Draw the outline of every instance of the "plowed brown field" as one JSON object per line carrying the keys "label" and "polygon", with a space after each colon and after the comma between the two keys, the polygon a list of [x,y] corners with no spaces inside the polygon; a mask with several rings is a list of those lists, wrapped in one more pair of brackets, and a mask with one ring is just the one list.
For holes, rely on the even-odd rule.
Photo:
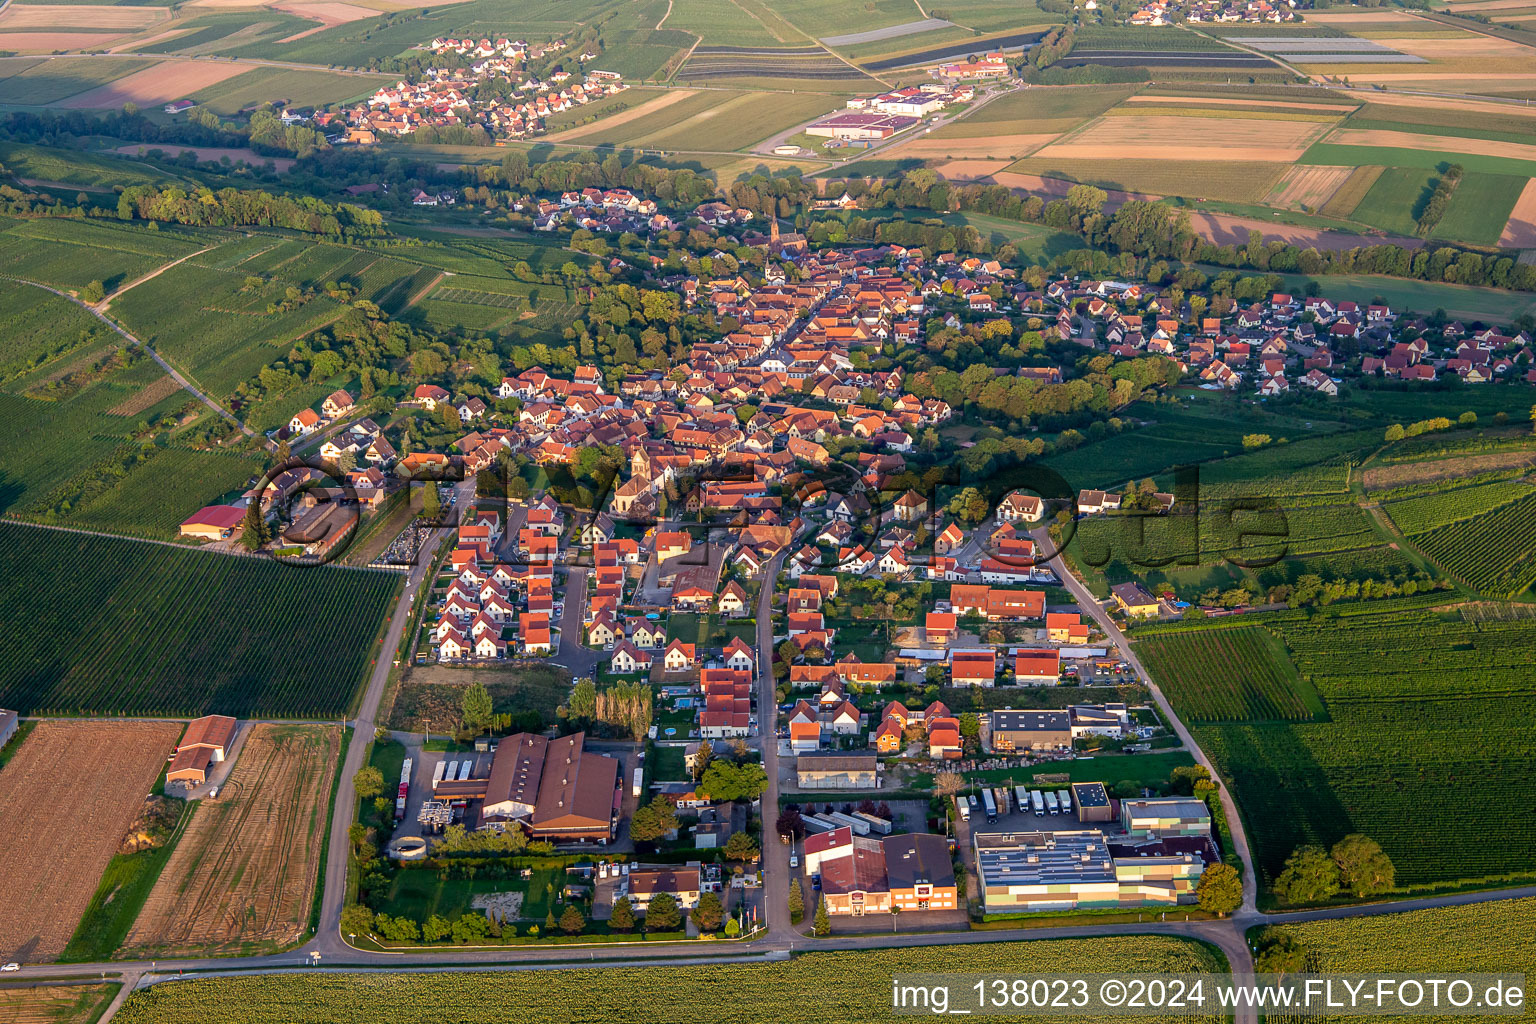
{"label": "plowed brown field", "polygon": [[288,946],[300,939],[308,925],[319,862],[325,845],[326,807],[338,759],[340,732],[338,727],[255,724],[219,797],[200,802],[118,955],[139,958],[263,951]]}
{"label": "plowed brown field", "polygon": [[175,722],[39,722],[0,774],[0,834],[6,843],[4,896],[0,898],[0,948],[13,960],[28,963],[52,962],[63,951],[92,897],[99,879],[131,824],[184,727]]}

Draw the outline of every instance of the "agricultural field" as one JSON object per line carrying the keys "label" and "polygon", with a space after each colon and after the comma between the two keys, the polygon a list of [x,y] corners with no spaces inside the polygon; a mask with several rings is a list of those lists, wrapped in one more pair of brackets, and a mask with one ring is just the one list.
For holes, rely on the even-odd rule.
{"label": "agricultural field", "polygon": [[38,722],[0,773],[0,828],[7,837],[8,912],[0,917],[0,945],[14,960],[30,963],[50,962],[60,956],[91,899],[95,885],[133,821],[183,728],[181,722],[47,722]]}
{"label": "agricultural field", "polygon": [[[1193,725],[1197,738],[1232,785],[1246,820],[1262,876],[1272,880],[1293,848],[1303,842],[1331,843],[1349,832],[1362,832],[1378,840],[1396,864],[1398,885],[1408,891],[1528,875],[1536,858],[1536,839],[1519,825],[1520,810],[1536,798],[1536,678],[1526,655],[1536,636],[1536,623],[1527,618],[1469,620],[1453,609],[1441,612],[1385,600],[1344,607],[1342,615],[1310,619],[1300,612],[1265,615],[1264,624],[1284,642],[1302,678],[1310,682],[1328,706],[1329,722]],[[1176,709],[1182,711],[1186,698],[1170,693]]]}
{"label": "agricultural field", "polygon": [[684,151],[692,150],[727,151],[744,149],[781,129],[827,112],[837,104],[838,97],[815,93],[792,95],[714,90],[675,90],[632,109],[587,126],[578,127],[559,134],[559,141],[578,141],[583,144],[625,146],[651,150]]}
{"label": "agricultural field", "polygon": [[95,1024],[115,997],[120,987],[118,983],[100,984],[64,984],[35,987],[0,987],[0,1020],[12,1024]]}
{"label": "agricultural field", "polygon": [[[22,525],[0,524],[1,600],[12,615],[35,626],[0,639],[0,705],[29,713],[94,713],[193,716],[215,712],[240,717],[324,717],[348,712],[401,580],[390,573],[334,568],[296,569],[262,558],[224,555],[153,543],[85,535]],[[36,579],[71,579],[73,600],[60,604]]]}
{"label": "agricultural field", "polygon": [[40,288],[0,280],[0,304],[6,311],[4,327],[0,331],[0,382],[7,382],[78,346],[83,335],[93,338],[103,338],[104,327],[77,305]]}
{"label": "agricultural field", "polygon": [[348,75],[332,72],[259,67],[199,91],[199,103],[224,116],[264,103],[321,106],[349,101],[364,96],[397,79],[388,76]]}
{"label": "agricultural field", "polygon": [[[467,1005],[494,1005],[509,1024],[548,1020],[552,1011],[578,1019],[631,1021],[635,1024],[659,1024],[687,1017],[708,1000],[712,1018],[727,1024],[773,1020],[789,1024],[820,1024],[865,1018],[869,1006],[890,998],[891,972],[912,971],[1148,972],[1203,973],[1225,970],[1225,961],[1210,947],[1164,936],[1129,936],[853,952],[811,952],[776,965],[693,965],[570,971],[405,975],[323,975],[226,978],[154,986],[131,995],[115,1019],[123,1024],[182,1024],[206,1021],[211,1013],[229,1024],[281,1020],[295,1024],[392,1024],[434,1017],[451,1019]],[[803,998],[810,985],[827,988],[815,1001]],[[828,976],[839,977],[839,985],[824,987]],[[722,1002],[720,992],[732,992],[737,998]]]}
{"label": "agricultural field", "polygon": [[288,948],[306,933],[328,820],[325,812],[342,745],[339,726],[254,724],[246,738],[234,768],[217,798],[201,800],[116,957],[132,959],[161,959],[176,956],[245,955]]}
{"label": "agricultural field", "polygon": [[1480,516],[1536,492],[1536,486],[1522,481],[1506,480],[1429,494],[1388,503],[1383,507],[1397,526],[1407,535],[1421,534]]}
{"label": "agricultural field", "polygon": [[0,144],[0,164],[23,180],[78,186],[86,190],[110,193],[114,187],[161,183],[174,180],[174,176],[117,158],[17,143]]}
{"label": "agricultural field", "polygon": [[1335,122],[1304,112],[1287,112],[1291,117],[1262,118],[1233,112],[1217,118],[1161,113],[1143,113],[1141,109],[1129,108],[1136,116],[1106,117],[1039,152],[1040,159],[1079,160],[1117,160],[1132,152],[1141,160],[1285,162],[1295,160]]}
{"label": "agricultural field", "polygon": [[[0,105],[48,105],[127,76],[154,64],[150,59],[131,57],[59,57],[28,64],[19,72],[0,78]],[[0,61],[0,68],[10,65],[12,61]]]}
{"label": "agricultural field", "polygon": [[1034,88],[1001,96],[963,118],[933,131],[929,139],[966,139],[1016,135],[1058,134],[1072,129],[1127,99],[1135,86],[1062,86]]}
{"label": "agricultural field", "polygon": [[759,84],[770,88],[835,89],[843,82],[842,88],[877,88],[879,83],[820,47],[727,47],[714,45],[697,47],[678,71],[676,77],[679,81],[707,84]]}
{"label": "agricultural field", "polygon": [[63,219],[22,220],[0,232],[0,273],[69,290],[79,290],[93,280],[101,281],[108,291],[203,247],[194,233],[173,231],[151,232],[99,221],[87,222]]}
{"label": "agricultural field", "polygon": [[1326,713],[1315,692],[1300,680],[1282,645],[1260,626],[1158,634],[1137,642],[1137,652],[1181,709],[1186,720],[1205,722],[1228,721],[1305,720],[1324,717]]}
{"label": "agricultural field", "polygon": [[[1532,973],[1536,963],[1530,944],[1511,937],[1529,936],[1536,921],[1536,899],[1523,898],[1336,920],[1283,925],[1278,928],[1296,939],[1307,955],[1307,971],[1341,974],[1387,970],[1406,973],[1436,971],[1499,974]],[[1445,1024],[1451,1020],[1491,1022],[1500,1019],[1493,1016],[1421,1016],[1427,1024]]]}
{"label": "agricultural field", "polygon": [[1528,496],[1470,518],[1409,538],[1433,561],[1480,593],[1488,596],[1508,598],[1521,594],[1536,582],[1536,499]]}
{"label": "agricultural field", "polygon": [[1093,184],[1106,188],[1164,196],[1184,196],[1197,199],[1215,199],[1239,202],[1261,202],[1273,189],[1287,169],[1286,163],[1246,160],[1211,160],[1189,159],[1192,153],[1186,152],[1183,159],[1070,158],[1037,154],[1020,160],[1008,167],[1008,172]]}

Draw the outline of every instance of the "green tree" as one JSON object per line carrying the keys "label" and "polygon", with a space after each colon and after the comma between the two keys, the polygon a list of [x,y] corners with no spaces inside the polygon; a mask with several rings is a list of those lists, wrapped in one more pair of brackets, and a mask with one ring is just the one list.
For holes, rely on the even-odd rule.
{"label": "green tree", "polygon": [[493,713],[493,701],[488,691],[482,683],[472,682],[465,690],[461,699],[461,713],[463,724],[466,730],[477,733],[486,728],[490,723]]}
{"label": "green tree", "polygon": [[830,934],[831,926],[825,895],[820,900],[813,921],[813,930],[815,935],[822,936]]}
{"label": "green tree", "polygon": [[437,914],[432,914],[422,926],[422,933],[425,941],[434,943],[446,940],[452,933],[452,923],[448,919]]}
{"label": "green tree", "polygon": [[762,794],[767,785],[766,772],[760,764],[753,763],[737,764],[716,760],[707,767],[699,783],[699,790],[711,800],[726,801],[751,800]]}
{"label": "green tree", "polygon": [[675,806],[663,796],[657,795],[647,804],[638,806],[631,819],[630,828],[630,838],[636,842],[655,842],[677,828],[679,824]]}
{"label": "green tree", "polygon": [[1223,917],[1229,915],[1242,905],[1242,883],[1237,870],[1229,864],[1217,863],[1204,868],[1197,890],[1198,903],[1202,910]]}
{"label": "green tree", "polygon": [[1255,957],[1255,971],[1261,974],[1290,974],[1303,972],[1306,967],[1306,952],[1293,933],[1286,929],[1269,925],[1259,935]]}
{"label": "green tree", "polygon": [[1400,424],[1393,424],[1387,428],[1384,434],[1384,440],[1389,442],[1401,440],[1405,437],[1405,428]]}
{"label": "green tree", "polygon": [[620,896],[615,902],[612,909],[609,924],[611,929],[621,932],[631,932],[636,924],[633,908],[628,896]]}
{"label": "green tree", "polygon": [[753,860],[758,856],[759,850],[758,844],[751,834],[745,831],[733,833],[728,839],[723,850],[725,856],[728,860],[745,862]]}
{"label": "green tree", "polygon": [[384,781],[382,773],[376,766],[368,765],[359,770],[354,778],[354,788],[357,795],[364,799],[370,799],[383,793],[384,787]]}
{"label": "green tree", "polygon": [[246,509],[242,525],[241,542],[248,550],[256,550],[272,539],[272,532],[261,509],[260,501],[253,501]]}
{"label": "green tree", "polygon": [[705,892],[700,895],[698,902],[691,913],[691,918],[696,927],[703,933],[711,933],[718,930],[724,918],[724,908],[718,895],[713,892]]}
{"label": "green tree", "polygon": [[452,937],[455,942],[463,944],[478,942],[483,940],[490,935],[490,923],[482,914],[466,913],[452,924]]}
{"label": "green tree", "polygon": [[673,931],[678,929],[681,923],[681,916],[679,906],[675,897],[668,893],[659,893],[652,897],[645,912],[645,928],[647,932]]}
{"label": "green tree", "polygon": [[1304,845],[1297,848],[1287,859],[1283,870],[1275,883],[1275,892],[1283,902],[1292,904],[1313,903],[1328,899],[1337,894],[1340,888],[1338,865],[1321,846]]}
{"label": "green tree", "polygon": [[1395,867],[1390,858],[1376,841],[1362,834],[1351,834],[1338,841],[1331,849],[1331,856],[1339,871],[1339,882],[1343,889],[1359,897],[1390,891],[1395,885]]}
{"label": "green tree", "polygon": [[340,918],[340,925],[342,933],[348,935],[366,935],[372,932],[374,928],[374,913],[368,908],[360,904],[349,904],[343,908]]}
{"label": "green tree", "polygon": [[559,920],[559,928],[569,935],[579,934],[585,927],[586,922],[582,913],[573,903],[566,906]]}
{"label": "green tree", "polygon": [[81,299],[88,304],[95,304],[101,302],[105,296],[104,285],[100,280],[92,280],[81,290]]}
{"label": "green tree", "polygon": [[798,925],[804,918],[804,902],[799,878],[794,878],[791,882],[788,895],[788,908],[792,923]]}
{"label": "green tree", "polygon": [[714,755],[713,744],[706,739],[701,741],[695,753],[692,771],[693,778],[697,782],[707,768]]}

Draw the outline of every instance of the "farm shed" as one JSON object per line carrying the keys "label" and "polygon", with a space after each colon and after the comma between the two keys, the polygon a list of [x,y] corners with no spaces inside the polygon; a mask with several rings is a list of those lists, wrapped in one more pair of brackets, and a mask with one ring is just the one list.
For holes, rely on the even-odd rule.
{"label": "farm shed", "polygon": [[239,531],[245,514],[243,509],[230,505],[212,505],[207,506],[195,513],[180,524],[179,531],[182,537],[213,541],[227,539]]}
{"label": "farm shed", "polygon": [[214,764],[222,762],[235,736],[237,725],[236,719],[228,716],[211,715],[191,721],[177,747],[166,774],[167,783],[180,782],[190,787],[200,785],[206,781],[207,770]]}

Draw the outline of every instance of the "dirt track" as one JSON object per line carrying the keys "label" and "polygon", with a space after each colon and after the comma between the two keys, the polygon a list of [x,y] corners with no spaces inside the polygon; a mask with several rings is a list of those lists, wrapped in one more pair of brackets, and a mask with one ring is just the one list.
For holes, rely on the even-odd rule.
{"label": "dirt track", "polygon": [[307,926],[320,855],[325,841],[326,805],[338,759],[339,729],[331,726],[255,725],[219,798],[201,801],[129,934],[118,956],[206,955],[289,945],[300,938]]}
{"label": "dirt track", "polygon": [[178,722],[47,721],[38,723],[0,774],[0,834],[6,837],[4,912],[0,912],[0,949],[8,959],[26,963],[54,961],[64,949],[91,900],[102,874],[137,814],[184,726]]}

